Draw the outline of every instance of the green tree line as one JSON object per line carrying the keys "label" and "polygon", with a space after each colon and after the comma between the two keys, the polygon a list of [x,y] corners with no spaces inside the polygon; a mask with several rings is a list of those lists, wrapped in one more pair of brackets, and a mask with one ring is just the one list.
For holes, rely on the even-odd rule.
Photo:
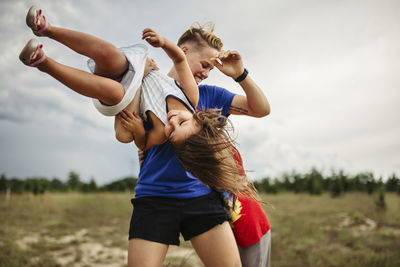
{"label": "green tree line", "polygon": [[70,171],[67,180],[63,181],[57,178],[49,179],[42,177],[36,177],[23,179],[15,178],[7,178],[3,173],[0,178],[0,193],[6,193],[7,191],[10,193],[21,193],[30,192],[36,195],[39,194],[43,194],[46,192],[66,192],[73,191],[82,192],[127,191],[133,191],[137,183],[137,177],[126,177],[101,186],[98,186],[93,177],[88,183],[82,181],[79,174],[74,171]]}
{"label": "green tree line", "polygon": [[320,171],[313,167],[311,170],[305,173],[300,173],[293,171],[290,173],[284,173],[281,177],[275,178],[266,177],[253,182],[254,185],[259,192],[272,193],[276,193],[284,191],[289,191],[297,193],[304,192],[314,195],[318,195],[324,192],[330,192],[333,197],[338,196],[345,192],[356,191],[366,192],[369,194],[383,190],[387,192],[396,192],[400,195],[400,178],[394,173],[384,182],[382,178],[376,179],[372,172],[363,172],[352,175],[346,174],[341,170],[337,172],[333,172],[329,175],[323,175]]}
{"label": "green tree line", "polygon": [[[370,194],[384,190],[386,192],[396,192],[400,195],[400,178],[394,173],[384,182],[382,178],[376,179],[372,172],[363,172],[352,175],[346,174],[341,170],[337,172],[333,172],[329,175],[325,175],[320,171],[313,167],[311,170],[305,173],[300,173],[293,171],[289,173],[285,173],[279,177],[274,178],[266,177],[253,182],[254,186],[259,192],[272,193],[277,193],[285,191],[289,191],[297,193],[304,192],[314,195],[318,195],[324,192],[330,192],[333,197],[339,196],[343,193],[351,191],[357,191],[366,192]],[[0,192],[5,193],[8,189],[10,193],[18,193],[31,192],[34,194],[42,194],[46,192],[63,192],[76,191],[80,192],[129,191],[133,192],[138,180],[136,177],[126,177],[101,186],[98,186],[93,177],[88,183],[82,181],[78,172],[70,170],[67,180],[63,181],[57,178],[49,179],[42,177],[38,177],[22,179],[14,178],[8,178],[3,174],[0,178]]]}

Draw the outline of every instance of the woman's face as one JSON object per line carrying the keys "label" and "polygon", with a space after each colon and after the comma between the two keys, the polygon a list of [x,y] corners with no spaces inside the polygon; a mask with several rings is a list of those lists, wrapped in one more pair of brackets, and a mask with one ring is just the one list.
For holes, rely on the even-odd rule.
{"label": "woman's face", "polygon": [[170,110],[167,115],[167,123],[164,128],[164,132],[166,136],[170,141],[175,143],[179,143],[185,140],[186,138],[195,133],[199,130],[199,126],[193,118],[193,116],[191,112],[184,110]]}
{"label": "woman's face", "polygon": [[197,84],[208,77],[209,73],[214,67],[211,58],[215,58],[218,53],[216,49],[209,47],[204,48],[197,50],[193,49],[190,45],[187,45],[187,50],[185,52],[189,66],[191,70]]}

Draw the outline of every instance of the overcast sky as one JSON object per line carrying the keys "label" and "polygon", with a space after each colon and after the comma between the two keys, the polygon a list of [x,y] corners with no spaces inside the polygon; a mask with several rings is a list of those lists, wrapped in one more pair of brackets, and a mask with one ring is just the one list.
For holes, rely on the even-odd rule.
{"label": "overcast sky", "polygon": [[[86,182],[92,177],[101,184],[129,175],[138,175],[137,148],[132,144],[121,144],[114,139],[113,119],[102,115],[96,111],[90,99],[78,95],[48,76],[35,69],[24,66],[18,59],[20,51],[33,34],[25,24],[25,15],[31,4],[41,7],[50,23],[93,34],[122,47],[140,41],[141,31],[146,27],[151,27],[171,40],[175,40],[195,21],[205,22],[212,21],[216,24],[215,32],[223,40],[225,49],[233,49],[240,52],[246,67],[269,99],[272,111],[269,116],[259,119],[237,116],[231,116],[246,169],[251,170],[250,176],[254,179],[266,176],[276,176],[292,170],[303,172],[314,166],[325,172],[342,169],[348,173],[371,171],[378,177],[400,172],[400,0],[320,0],[214,1],[210,0],[196,1],[107,1],[103,0],[75,1],[38,1],[0,0],[1,37],[0,51],[0,174],[22,178],[36,176],[66,178],[70,170],[76,170]],[[49,39],[40,38],[47,55],[64,64],[86,70],[86,58]],[[216,69],[204,83],[220,86],[239,94],[243,94],[239,86]],[[163,51],[152,48],[151,52],[163,72],[167,73],[172,64]]]}

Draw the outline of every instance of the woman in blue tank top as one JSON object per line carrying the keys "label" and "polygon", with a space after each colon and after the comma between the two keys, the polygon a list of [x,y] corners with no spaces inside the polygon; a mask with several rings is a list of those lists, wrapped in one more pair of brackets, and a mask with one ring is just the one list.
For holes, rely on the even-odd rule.
{"label": "woman in blue tank top", "polygon": [[[164,260],[169,244],[178,245],[180,232],[186,240],[190,240],[198,255],[206,266],[241,266],[240,259],[237,246],[228,222],[230,218],[223,206],[220,195],[207,187],[180,166],[174,151],[170,145],[165,143],[146,150],[140,171],[138,184],[135,190],[135,197],[132,201],[134,208],[131,221],[128,260],[128,266],[160,266]],[[178,44],[185,53],[192,72],[197,83],[207,78],[209,73],[215,66],[226,75],[235,79],[245,91],[246,96],[236,95],[220,87],[204,85],[199,85],[199,100],[197,109],[220,108],[224,116],[231,114],[241,114],[256,117],[266,116],[269,112],[269,103],[261,90],[249,76],[244,68],[239,53],[232,51],[220,52],[223,44],[212,32],[201,27],[193,27],[179,38]],[[169,73],[170,77],[177,79],[176,72],[173,67]],[[219,51],[219,61],[213,59],[216,51]]]}

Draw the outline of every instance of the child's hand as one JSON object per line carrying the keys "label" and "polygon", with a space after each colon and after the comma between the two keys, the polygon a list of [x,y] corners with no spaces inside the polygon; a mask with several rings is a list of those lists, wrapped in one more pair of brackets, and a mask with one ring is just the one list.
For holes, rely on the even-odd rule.
{"label": "child's hand", "polygon": [[158,33],[153,30],[149,28],[147,28],[143,30],[142,35],[142,39],[147,41],[148,43],[154,47],[162,47],[165,45],[165,41],[164,37],[160,36]]}
{"label": "child's hand", "polygon": [[141,117],[134,112],[135,113],[132,113],[126,110],[124,110],[119,113],[121,117],[121,125],[129,131],[132,132],[135,138],[135,140],[138,135],[145,135],[145,131]]}

